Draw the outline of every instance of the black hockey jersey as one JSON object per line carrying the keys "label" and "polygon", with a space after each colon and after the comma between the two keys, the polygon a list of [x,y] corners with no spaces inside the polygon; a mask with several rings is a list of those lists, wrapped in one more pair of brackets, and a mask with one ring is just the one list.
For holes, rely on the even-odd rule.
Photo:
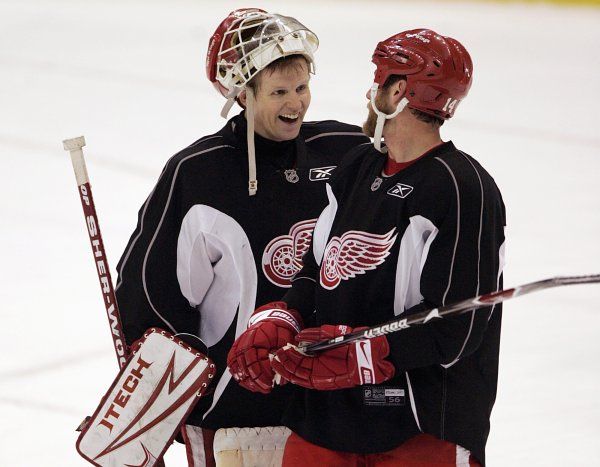
{"label": "black hockey jersey", "polygon": [[[386,178],[382,172],[386,157],[369,145],[363,145],[352,151],[327,186],[329,203],[316,224],[311,249],[304,258],[304,266],[285,297],[290,307],[297,308],[306,318],[316,309],[316,324],[344,324],[352,326],[374,326],[395,318],[496,290],[501,286],[503,262],[505,214],[502,198],[491,176],[473,159],[448,142],[436,147],[402,171]],[[388,335],[391,352],[389,358],[397,369],[394,378],[380,385],[367,385],[347,390],[319,391],[296,388],[293,402],[285,417],[285,424],[309,441],[333,450],[366,453],[389,451],[422,431],[463,446],[484,464],[484,449],[489,430],[489,417],[496,396],[501,307],[496,307],[438,320]]]}
{"label": "black hockey jersey", "polygon": [[245,330],[256,303],[261,304],[278,299],[290,284],[290,279],[301,267],[301,258],[309,247],[314,223],[326,203],[325,183],[332,175],[342,155],[355,146],[369,141],[357,127],[333,121],[303,123],[298,139],[277,143],[255,135],[258,189],[256,196],[248,196],[248,168],[245,118],[241,114],[231,119],[217,134],[200,139],[169,160],[152,192],[139,212],[138,224],[119,263],[116,293],[122,316],[126,341],[130,344],[141,336],[148,327],[157,326],[172,332],[198,334],[209,347],[209,355],[217,367],[212,396],[204,396],[186,422],[209,428],[280,425],[285,388],[276,388],[271,395],[254,394],[238,386],[226,369],[226,355],[235,337]]}

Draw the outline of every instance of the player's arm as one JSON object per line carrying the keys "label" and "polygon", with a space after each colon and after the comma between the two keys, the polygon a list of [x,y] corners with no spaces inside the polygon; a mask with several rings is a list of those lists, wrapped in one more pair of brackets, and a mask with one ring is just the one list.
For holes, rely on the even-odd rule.
{"label": "player's arm", "polygon": [[[430,235],[436,235],[431,242],[421,273],[419,286],[423,302],[404,311],[406,315],[436,306],[444,305],[473,296],[497,290],[500,284],[503,265],[503,251],[505,216],[503,203],[499,192],[493,181],[483,174],[479,177],[462,178],[455,173],[455,178],[450,178],[446,189],[438,198],[446,200],[436,205],[439,214],[435,216],[434,228]],[[451,365],[475,351],[481,343],[493,309],[474,311],[449,319],[433,321],[424,326],[417,326],[388,336],[391,352],[391,359],[397,369],[408,369],[436,364]]]}
{"label": "player's arm", "polygon": [[[173,157],[165,167],[155,187],[139,211],[137,226],[117,267],[119,275],[116,288],[116,296],[120,307],[126,341],[130,345],[144,334],[145,330],[151,327],[159,327],[173,333],[184,332],[197,334],[199,317],[197,310],[193,307],[182,293],[177,277],[177,253],[178,239],[182,223],[182,216],[179,205],[179,196],[176,177],[178,160]],[[208,265],[205,260],[203,266]]]}

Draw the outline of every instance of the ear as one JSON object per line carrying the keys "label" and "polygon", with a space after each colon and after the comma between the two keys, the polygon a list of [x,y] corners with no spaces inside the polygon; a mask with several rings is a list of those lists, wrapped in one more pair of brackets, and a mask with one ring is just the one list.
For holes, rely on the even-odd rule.
{"label": "ear", "polygon": [[247,104],[247,97],[246,90],[245,90],[241,92],[240,93],[237,97],[238,103],[244,108],[246,108]]}
{"label": "ear", "polygon": [[389,94],[391,98],[391,102],[394,107],[398,105],[400,101],[404,96],[406,92],[407,84],[406,80],[399,80],[390,87]]}

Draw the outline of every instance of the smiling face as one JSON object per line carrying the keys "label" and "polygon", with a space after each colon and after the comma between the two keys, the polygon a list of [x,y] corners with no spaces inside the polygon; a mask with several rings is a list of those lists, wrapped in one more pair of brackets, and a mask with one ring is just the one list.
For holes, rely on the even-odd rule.
{"label": "smiling face", "polygon": [[[275,141],[287,141],[297,137],[306,112],[310,104],[311,98],[309,86],[310,75],[306,60],[302,57],[288,59],[290,63],[283,67],[278,67],[274,69],[265,69],[256,77],[258,80],[255,92],[254,120],[255,132],[265,138]],[[246,105],[246,96],[244,92],[240,97],[241,104]]]}

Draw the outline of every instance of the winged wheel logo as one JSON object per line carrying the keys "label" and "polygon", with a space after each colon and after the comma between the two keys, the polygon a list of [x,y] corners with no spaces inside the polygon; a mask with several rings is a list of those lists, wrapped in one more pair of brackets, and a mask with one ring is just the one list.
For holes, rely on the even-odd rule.
{"label": "winged wheel logo", "polygon": [[262,258],[262,265],[263,271],[268,280],[277,286],[287,288],[291,287],[291,280],[296,273],[302,268],[302,258],[310,246],[313,230],[316,223],[317,219],[309,219],[297,223],[292,226],[288,234],[277,237],[270,242],[265,248]]}
{"label": "winged wheel logo", "polygon": [[320,272],[320,283],[326,290],[331,290],[337,287],[342,280],[348,280],[374,269],[383,263],[396,239],[397,235],[395,227],[385,234],[375,234],[354,230],[346,232],[341,237],[333,236],[325,249]]}

